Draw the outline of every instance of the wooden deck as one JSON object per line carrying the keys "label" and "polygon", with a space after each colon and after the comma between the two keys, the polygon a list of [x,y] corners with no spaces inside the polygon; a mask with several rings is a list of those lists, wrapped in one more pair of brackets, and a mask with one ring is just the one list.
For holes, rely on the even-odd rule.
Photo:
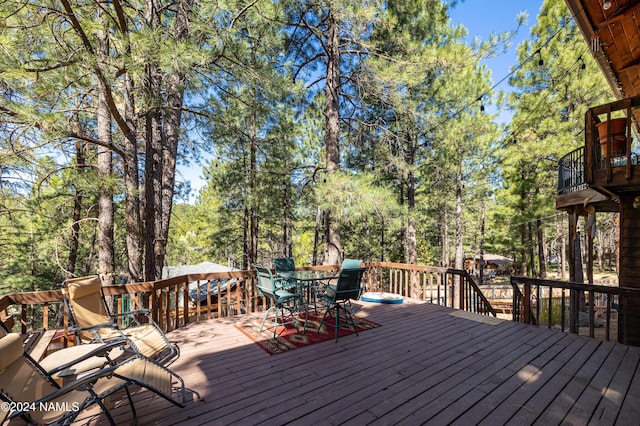
{"label": "wooden deck", "polygon": [[[361,302],[359,315],[380,323],[380,327],[354,335],[270,356],[232,325],[242,318],[218,319],[191,325],[170,333],[170,338],[179,342],[181,356],[171,367],[185,379],[191,399],[183,410],[144,391],[135,394],[140,425],[159,424],[279,425],[450,424],[574,424],[638,424],[640,417],[640,349],[497,319],[489,319],[439,306],[408,301],[401,305],[385,305]],[[126,401],[111,400],[117,424],[130,424],[133,417]],[[82,423],[106,424],[105,417],[83,419]]]}

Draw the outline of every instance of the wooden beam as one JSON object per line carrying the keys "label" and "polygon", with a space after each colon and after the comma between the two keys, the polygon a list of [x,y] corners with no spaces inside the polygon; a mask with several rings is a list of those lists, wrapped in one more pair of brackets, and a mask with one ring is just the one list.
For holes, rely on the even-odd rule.
{"label": "wooden beam", "polygon": [[608,17],[597,26],[597,32],[599,32],[607,26],[616,23],[625,18],[629,16],[633,13],[640,8],[640,2],[631,3],[622,8],[618,8],[613,14]]}

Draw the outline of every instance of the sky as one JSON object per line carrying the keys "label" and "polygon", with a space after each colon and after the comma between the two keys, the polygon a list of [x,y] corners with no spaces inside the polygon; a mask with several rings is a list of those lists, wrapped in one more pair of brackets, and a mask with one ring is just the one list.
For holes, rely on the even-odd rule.
{"label": "sky", "polygon": [[[517,64],[517,47],[520,42],[529,38],[530,34],[530,27],[536,23],[538,14],[544,0],[462,0],[451,10],[450,17],[452,24],[461,24],[468,29],[468,39],[469,43],[476,37],[487,39],[491,33],[501,33],[516,29],[516,18],[520,11],[528,11],[528,18],[525,25],[519,29],[507,52],[482,62],[491,70],[493,85],[505,78],[509,73],[511,67]],[[192,193],[189,201],[194,202],[197,192],[204,184],[201,167],[196,164],[192,164],[188,167],[179,167],[178,171],[183,179],[191,180]],[[509,91],[508,83],[506,80],[494,89]],[[497,120],[504,122],[509,122],[509,113],[502,113]],[[491,112],[496,111],[489,105],[486,111]]]}
{"label": "sky", "polygon": [[[530,37],[530,29],[537,21],[537,17],[544,0],[464,0],[458,2],[455,8],[451,10],[450,17],[452,24],[461,24],[469,30],[467,38],[469,43],[476,37],[487,39],[491,33],[501,33],[514,30],[517,26],[516,18],[521,11],[527,11],[528,17],[524,26],[520,27],[507,52],[482,62],[491,70],[491,78],[494,84],[498,83],[508,75],[512,66],[517,65],[517,48],[520,43]],[[505,80],[495,88],[496,92],[500,90],[509,91],[508,81]],[[508,113],[502,113],[497,120],[508,123],[510,117]],[[496,111],[491,107],[487,107],[488,112]]]}

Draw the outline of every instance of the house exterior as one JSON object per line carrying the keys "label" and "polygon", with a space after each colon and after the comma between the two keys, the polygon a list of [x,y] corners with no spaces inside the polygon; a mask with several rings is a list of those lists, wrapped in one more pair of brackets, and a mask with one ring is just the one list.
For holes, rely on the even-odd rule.
{"label": "house exterior", "polygon": [[[640,2],[630,0],[565,0],[618,101],[592,107],[585,114],[585,145],[562,158],[559,165],[556,208],[567,212],[569,223],[569,251],[570,281],[593,283],[593,231],[598,212],[616,212],[620,213],[619,230],[619,287],[640,288],[640,167],[637,136],[640,112],[640,29],[637,23],[640,19]],[[627,321],[627,326],[618,328],[630,330],[627,336],[619,336],[619,341],[634,345],[640,345],[640,298],[631,297],[620,309],[623,314],[619,316],[621,322]],[[577,224],[580,219],[584,219],[587,236],[586,278],[582,270],[580,255],[580,237]]]}

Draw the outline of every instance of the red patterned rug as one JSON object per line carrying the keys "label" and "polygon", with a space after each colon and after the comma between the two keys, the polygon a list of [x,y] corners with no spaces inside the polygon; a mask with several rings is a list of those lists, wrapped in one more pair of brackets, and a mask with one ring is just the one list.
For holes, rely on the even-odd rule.
{"label": "red patterned rug", "polygon": [[[317,332],[322,316],[310,313],[306,331],[304,334],[302,328],[303,321],[301,321],[300,330],[296,330],[295,325],[288,325],[284,327],[278,327],[277,332],[277,338],[273,339],[273,329],[265,327],[262,332],[259,331],[262,318],[256,319],[235,326],[249,337],[255,343],[271,355],[306,346],[328,340],[335,339],[335,330],[333,326],[324,324],[318,333]],[[372,321],[354,316],[358,332],[378,327],[381,325]],[[348,335],[354,333],[353,328],[349,326],[342,327],[342,322],[338,333],[339,337]],[[328,318],[324,323],[334,324],[333,318]]]}

